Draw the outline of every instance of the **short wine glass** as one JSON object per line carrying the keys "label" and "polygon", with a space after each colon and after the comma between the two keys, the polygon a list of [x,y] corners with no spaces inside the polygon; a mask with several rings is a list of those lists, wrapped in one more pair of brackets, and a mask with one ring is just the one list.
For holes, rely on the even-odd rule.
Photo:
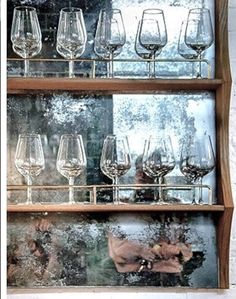
{"label": "short wine glass", "polygon": [[167,44],[167,33],[164,14],[163,10],[159,9],[147,9],[143,11],[140,28],[139,37],[139,41],[141,45],[149,51],[151,52],[151,58],[153,61],[153,70],[151,74],[151,77],[155,78],[155,57],[158,52]]}
{"label": "short wine glass", "polygon": [[175,159],[173,151],[172,144],[170,136],[156,137],[150,136],[148,140],[145,143],[143,155],[143,170],[146,174],[154,179],[154,183],[160,185],[158,189],[158,194],[156,187],[154,190],[154,203],[160,203],[160,204],[164,203],[163,192],[161,185],[163,181],[164,176],[174,169],[175,165]]}
{"label": "short wine glass", "polygon": [[215,157],[212,144],[211,137],[205,133],[202,137],[194,137],[189,139],[189,142],[183,146],[181,151],[180,168],[181,171],[189,182],[193,182],[200,185],[198,189],[198,196],[194,193],[192,204],[199,204],[203,203],[202,192],[202,181],[204,176],[208,174],[214,169],[215,165]]}
{"label": "short wine glass", "polygon": [[[152,66],[150,62],[151,57],[152,59],[152,54],[150,50],[147,49],[140,44],[140,35],[141,21],[139,21],[138,24],[135,40],[135,44],[134,47],[136,54],[140,57],[145,60],[148,60],[148,76],[151,77],[153,72],[151,68]],[[161,49],[159,49],[159,51],[155,54],[158,55],[161,53]]]}
{"label": "short wine glass", "polygon": [[[99,17],[96,29],[95,37],[94,42],[94,51],[97,55],[103,59],[109,60],[108,62],[107,63],[107,77],[109,78],[111,75],[112,62],[110,59],[109,61],[110,56],[110,52],[107,50],[106,45],[105,39],[106,25],[106,11],[105,9],[101,9],[99,13]],[[117,56],[121,53],[122,49],[120,46],[113,54],[113,57]]]}
{"label": "short wine glass", "polygon": [[61,136],[58,152],[56,165],[59,173],[60,173],[69,180],[69,204],[75,204],[74,195],[74,184],[75,178],[79,176],[86,168],[86,162],[87,164],[82,136],[77,134],[65,134]]}
{"label": "short wine glass", "polygon": [[201,70],[201,66],[202,52],[209,48],[213,43],[214,40],[213,33],[212,23],[209,9],[203,8],[190,9],[188,16],[185,34],[185,42],[187,46],[196,51],[199,61],[199,65],[198,69],[197,78],[202,78]]}
{"label": "short wine glass", "polygon": [[18,139],[15,156],[15,165],[19,173],[25,177],[27,181],[28,188],[27,189],[27,199],[26,204],[32,204],[32,190],[31,186],[32,184],[32,180],[39,175],[44,168],[45,164],[44,155],[42,145],[41,138],[39,134],[20,134]]}
{"label": "short wine glass", "polygon": [[197,55],[196,51],[195,51],[186,45],[185,40],[185,36],[187,21],[185,20],[186,21],[182,21],[180,28],[178,42],[178,52],[183,58],[188,59],[197,59],[198,55]]}
{"label": "short wine glass", "polygon": [[127,173],[131,166],[131,162],[129,148],[128,140],[127,136],[125,137],[119,137],[115,135],[108,135],[105,139],[103,145],[101,158],[100,162],[100,166],[103,173],[107,176],[112,179],[114,187],[113,190],[113,200],[114,204],[120,204],[119,195],[118,178]]}
{"label": "short wine glass", "polygon": [[25,77],[29,76],[29,59],[35,56],[40,53],[42,46],[42,39],[40,27],[38,20],[36,9],[34,7],[26,6],[18,6],[14,8],[12,24],[11,29],[11,39],[14,52],[24,59],[24,75]]}
{"label": "short wine glass", "polygon": [[84,21],[82,9],[71,7],[61,9],[60,14],[57,35],[57,39],[56,48],[58,53],[65,58],[69,60],[69,77],[71,78],[75,77],[74,70],[74,59],[78,58],[84,53],[87,39],[87,34]]}

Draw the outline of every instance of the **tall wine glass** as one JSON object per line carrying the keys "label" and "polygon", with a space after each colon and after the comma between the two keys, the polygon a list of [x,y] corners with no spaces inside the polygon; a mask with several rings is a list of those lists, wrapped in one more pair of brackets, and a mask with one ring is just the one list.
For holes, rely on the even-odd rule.
{"label": "tall wine glass", "polygon": [[[136,54],[140,57],[145,60],[146,58],[148,61],[148,73],[149,77],[152,77],[153,70],[152,72],[151,67],[150,59],[152,58],[152,54],[151,51],[143,47],[140,43],[140,35],[141,21],[139,21],[138,24],[135,40],[135,44],[134,47]],[[160,48],[156,54],[157,55],[159,55],[161,53],[161,49]]]}
{"label": "tall wine glass", "polygon": [[81,174],[85,170],[86,166],[86,158],[83,141],[82,136],[77,134],[65,134],[61,136],[58,152],[56,165],[59,173],[60,173],[69,180],[69,204],[75,204],[74,197],[74,189],[73,189],[75,178]]}
{"label": "tall wine glass", "polygon": [[106,14],[105,19],[106,17],[105,26],[105,36],[101,40],[102,43],[109,53],[109,60],[111,61],[110,68],[110,76],[113,77],[114,75],[113,61],[114,55],[115,52],[123,47],[126,41],[126,34],[121,11],[118,9],[113,9],[111,10],[106,12]]}
{"label": "tall wine glass", "polygon": [[[181,153],[180,165],[180,169],[189,182],[193,182],[202,185],[203,177],[209,173],[214,169],[215,165],[215,157],[211,140],[210,136],[205,133],[202,137],[198,138],[199,137],[190,138],[189,142],[183,146]],[[195,192],[192,204],[203,203],[202,194],[202,188],[200,185],[198,199],[196,200]]]}
{"label": "tall wine glass", "polygon": [[[106,47],[105,32],[106,34],[106,15],[107,13],[105,9],[101,9],[99,13],[99,17],[96,29],[95,37],[94,42],[94,52],[100,57],[104,59],[109,59],[110,57],[110,53]],[[107,63],[107,77],[109,78],[111,75],[112,62],[110,59]],[[120,54],[122,50],[122,48],[121,47],[114,51],[113,56],[114,57]]]}
{"label": "tall wine glass", "polygon": [[121,138],[114,135],[108,135],[104,141],[103,145],[101,158],[100,162],[100,166],[103,173],[107,176],[112,179],[114,187],[113,191],[113,201],[115,205],[120,203],[119,199],[119,195],[118,178],[127,173],[131,166],[130,156],[129,149],[128,138],[126,137]]}
{"label": "tall wine glass", "polygon": [[71,7],[61,9],[60,14],[57,35],[57,39],[56,48],[59,54],[65,58],[69,60],[69,77],[71,78],[75,77],[74,70],[74,59],[80,57],[84,52],[86,44],[87,38],[87,34],[84,21],[82,9]]}
{"label": "tall wine glass", "polygon": [[167,43],[167,33],[164,14],[162,10],[160,9],[147,9],[143,11],[140,28],[139,39],[141,45],[149,51],[151,52],[151,57],[153,61],[153,70],[151,74],[151,77],[155,78],[155,56]]}
{"label": "tall wine glass", "polygon": [[[170,136],[158,137],[154,137],[150,136],[150,137],[145,143],[143,155],[143,169],[146,174],[154,179],[154,183],[163,184],[163,179],[165,175],[174,169],[175,165],[175,160],[173,152],[172,144]],[[162,203],[164,202],[161,185],[158,189],[158,195],[155,187],[154,192],[154,199],[155,203]]]}
{"label": "tall wine glass", "polygon": [[[202,52],[209,48],[213,43],[214,38],[213,35],[213,31],[211,19],[210,12],[208,9],[204,8],[198,8],[194,9],[190,9],[188,16],[186,29],[185,34],[185,41],[186,45],[195,51],[196,51],[199,61],[202,57]],[[201,61],[200,61],[199,62],[199,66],[197,76],[197,78],[202,78],[201,73]]]}
{"label": "tall wine glass", "polygon": [[40,27],[37,16],[36,9],[32,7],[28,6],[18,6],[14,8],[12,24],[11,29],[11,39],[14,52],[24,59],[24,75],[26,78],[29,74],[29,59],[37,55],[41,51],[42,45],[42,39]]}
{"label": "tall wine glass", "polygon": [[15,165],[19,173],[25,177],[27,181],[28,188],[27,189],[27,199],[26,204],[32,204],[32,190],[31,186],[32,184],[32,180],[41,173],[45,166],[44,156],[43,151],[40,135],[36,134],[20,134],[18,139],[15,156]]}

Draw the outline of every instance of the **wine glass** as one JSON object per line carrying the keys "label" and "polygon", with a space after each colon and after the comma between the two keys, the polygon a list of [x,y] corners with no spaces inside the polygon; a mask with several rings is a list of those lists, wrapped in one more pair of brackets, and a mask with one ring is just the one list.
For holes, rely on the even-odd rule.
{"label": "wine glass", "polygon": [[180,28],[178,43],[178,52],[183,58],[188,59],[197,59],[198,55],[197,55],[196,51],[195,51],[186,45],[185,40],[185,36],[187,21],[185,20],[186,21],[182,21]]}
{"label": "wine glass", "polygon": [[198,69],[197,78],[202,78],[201,73],[201,64],[202,52],[209,48],[213,43],[214,38],[213,35],[213,31],[210,13],[209,9],[203,8],[198,8],[194,9],[190,9],[187,20],[187,24],[185,34],[185,42],[187,46],[196,51],[199,61],[199,65]]}
{"label": "wine glass", "polygon": [[71,7],[61,9],[60,14],[57,35],[57,39],[56,48],[58,53],[66,59],[69,59],[69,77],[71,78],[75,77],[74,70],[74,59],[80,57],[84,52],[87,39],[87,34],[84,21],[82,9]]}
{"label": "wine glass", "polygon": [[125,29],[123,21],[122,12],[118,9],[112,9],[112,10],[104,12],[105,14],[105,23],[103,23],[105,27],[103,27],[102,32],[103,32],[100,39],[101,45],[103,45],[105,49],[109,52],[109,60],[111,61],[110,68],[110,77],[114,77],[113,59],[116,52],[123,47],[126,41],[126,36]]}
{"label": "wine glass", "polygon": [[83,141],[82,136],[77,134],[65,134],[61,136],[58,152],[56,165],[58,172],[69,180],[69,204],[75,204],[74,197],[74,189],[73,189],[75,178],[81,174],[85,170],[86,166],[86,158]]}
{"label": "wine glass", "polygon": [[37,16],[36,9],[32,7],[28,6],[18,6],[14,8],[12,24],[11,29],[11,40],[14,52],[24,59],[24,75],[26,78],[29,74],[29,59],[37,55],[41,51],[42,45],[42,39],[40,27]]}
{"label": "wine glass", "polygon": [[140,28],[139,37],[139,41],[141,45],[149,51],[151,52],[151,58],[153,61],[153,70],[151,74],[151,77],[155,78],[155,56],[167,43],[167,33],[164,14],[162,10],[160,9],[147,9],[143,11]]}
{"label": "wine glass", "polygon": [[[154,179],[154,183],[159,185],[163,184],[163,179],[165,175],[174,169],[175,165],[175,160],[173,152],[172,144],[170,136],[156,137],[150,136],[148,140],[145,142],[143,156],[143,170],[146,174]],[[160,185],[158,189],[158,195],[155,187],[154,192],[154,199],[155,203],[164,203],[162,191],[162,187]]]}
{"label": "wine glass", "polygon": [[204,134],[201,138],[196,137],[190,138],[188,143],[183,146],[181,151],[180,168],[181,172],[182,172],[189,182],[193,182],[200,185],[199,190],[199,194],[197,202],[196,197],[194,193],[193,204],[200,204],[203,202],[202,195],[202,186],[201,188],[203,177],[209,173],[214,169],[215,165],[215,157],[210,135]]}
{"label": "wine glass", "polygon": [[19,173],[25,177],[27,181],[28,188],[27,189],[27,199],[26,204],[32,204],[32,189],[31,187],[33,178],[39,175],[44,168],[45,167],[45,163],[42,145],[41,138],[39,134],[20,134],[18,139],[15,156],[15,165]]}
{"label": "wine glass", "polygon": [[[101,9],[99,15],[99,17],[96,29],[94,44],[94,52],[100,57],[107,60],[110,58],[110,54],[105,45],[106,45],[105,39],[106,25],[106,11],[105,9]],[[111,76],[111,72],[112,62],[110,59],[107,63],[107,76],[108,78]],[[121,47],[119,48],[113,52],[113,57],[117,56],[121,53],[122,49]]]}
{"label": "wine glass", "polygon": [[105,139],[103,145],[101,158],[100,163],[100,167],[103,173],[107,176],[112,179],[114,187],[113,192],[113,201],[115,205],[120,203],[119,197],[118,178],[127,173],[131,166],[128,139],[127,137],[119,137],[115,135],[108,135]]}
{"label": "wine glass", "polygon": [[[151,69],[151,65],[150,60],[152,57],[151,51],[143,47],[140,43],[140,35],[141,21],[139,21],[138,24],[135,40],[135,44],[134,47],[136,54],[140,57],[145,60],[146,58],[148,61],[148,72],[150,78],[153,71]],[[161,49],[159,49],[156,54],[157,55],[159,55],[161,53]]]}

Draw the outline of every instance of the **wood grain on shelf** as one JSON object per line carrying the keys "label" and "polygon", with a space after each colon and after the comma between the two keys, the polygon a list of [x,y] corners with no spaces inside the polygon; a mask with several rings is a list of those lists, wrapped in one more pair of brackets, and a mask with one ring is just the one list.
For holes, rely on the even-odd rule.
{"label": "wood grain on shelf", "polygon": [[158,205],[136,204],[122,204],[118,205],[110,204],[75,204],[71,205],[67,204],[39,204],[25,205],[22,204],[18,205],[8,205],[7,211],[10,212],[101,212],[99,213],[108,212],[176,212],[180,211],[189,212],[224,212],[224,206],[222,205],[169,205]]}
{"label": "wood grain on shelf", "polygon": [[77,78],[73,79],[65,78],[8,78],[7,83],[8,93],[20,93],[40,91],[46,92],[63,90],[66,91],[72,91],[76,92],[81,91],[93,91],[116,93],[155,93],[158,91],[196,90],[216,90],[221,85],[222,81],[218,79],[204,79],[200,80],[196,79],[164,79],[148,80],[126,79],[87,79]]}
{"label": "wood grain on shelf", "polygon": [[220,288],[229,288],[229,259],[230,237],[233,208],[233,202],[230,179],[229,154],[229,111],[230,107],[231,85],[232,83],[230,71],[228,40],[228,0],[215,0],[215,20],[216,26],[215,30],[216,36],[216,76],[223,79],[222,85],[217,89],[216,96],[216,132],[217,154],[217,192],[219,200],[219,203],[224,205],[225,209],[218,221],[217,236],[219,263],[219,284]]}

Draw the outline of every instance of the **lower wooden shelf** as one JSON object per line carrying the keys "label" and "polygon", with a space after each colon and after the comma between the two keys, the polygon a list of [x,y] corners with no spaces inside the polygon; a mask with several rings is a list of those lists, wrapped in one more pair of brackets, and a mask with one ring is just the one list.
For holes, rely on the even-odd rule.
{"label": "lower wooden shelf", "polygon": [[15,205],[8,205],[7,210],[9,212],[98,212],[96,213],[103,212],[223,212],[226,208],[222,205],[189,205],[185,204],[173,205],[163,205],[141,204],[121,204],[117,205],[111,204],[53,204],[38,204],[26,205],[22,204],[18,205],[14,204]]}

